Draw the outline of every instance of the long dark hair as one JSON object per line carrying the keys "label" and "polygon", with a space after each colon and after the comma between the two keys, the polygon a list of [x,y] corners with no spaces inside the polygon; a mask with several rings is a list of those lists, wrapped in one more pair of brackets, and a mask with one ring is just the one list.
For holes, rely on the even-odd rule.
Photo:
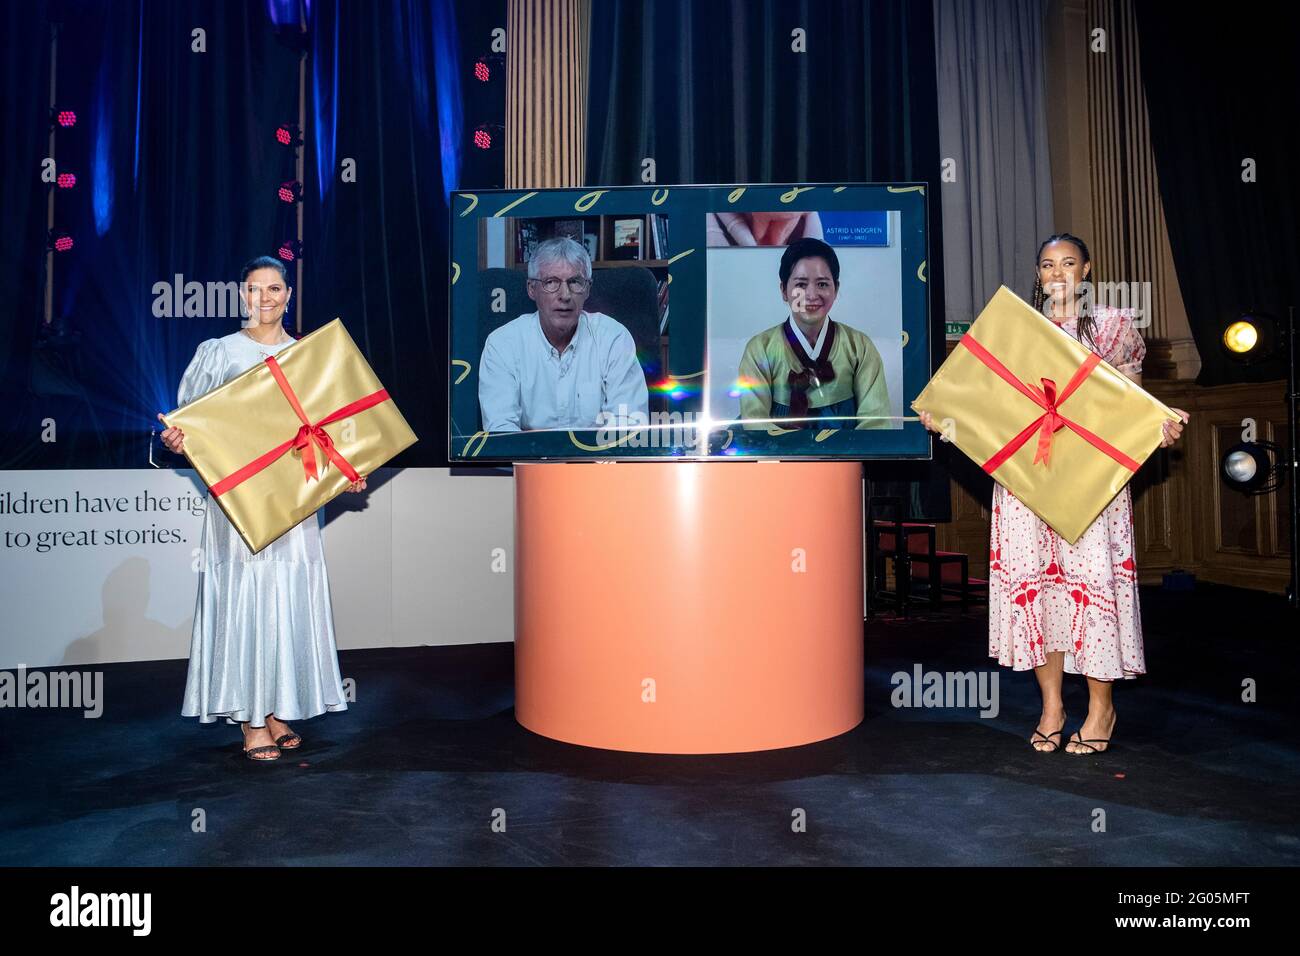
{"label": "long dark hair", "polygon": [[[1088,265],[1091,261],[1090,253],[1086,244],[1081,238],[1069,233],[1061,233],[1049,236],[1039,245],[1035,262],[1035,277],[1033,291],[1033,307],[1041,313],[1048,297],[1042,285],[1040,267],[1043,252],[1047,245],[1058,242],[1067,242],[1073,244],[1079,249],[1083,263]],[[1094,335],[1096,324],[1086,301],[1078,314],[1077,325],[1080,340],[1085,340],[1091,345],[1096,346]],[[1086,278],[1088,282],[1095,284],[1095,277],[1090,270]]]}

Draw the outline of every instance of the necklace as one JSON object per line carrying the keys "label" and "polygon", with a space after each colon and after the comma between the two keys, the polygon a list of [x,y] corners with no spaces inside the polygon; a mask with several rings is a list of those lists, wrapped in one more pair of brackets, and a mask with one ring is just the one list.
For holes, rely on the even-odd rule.
{"label": "necklace", "polygon": [[275,345],[282,344],[287,340],[281,339],[274,343],[262,343],[255,339],[249,332],[248,328],[241,328],[241,332],[247,336],[258,347],[258,351],[266,358],[271,357],[271,353],[264,351],[260,346],[267,345]]}

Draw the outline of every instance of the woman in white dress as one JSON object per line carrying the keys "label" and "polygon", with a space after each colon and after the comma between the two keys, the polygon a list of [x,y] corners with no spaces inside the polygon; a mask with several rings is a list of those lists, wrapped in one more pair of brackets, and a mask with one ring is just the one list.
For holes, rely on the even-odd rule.
{"label": "woman in white dress", "polygon": [[[992,504],[989,587],[990,655],[1015,670],[1034,670],[1043,700],[1040,720],[1029,742],[1039,753],[1060,750],[1066,721],[1063,699],[1064,673],[1084,675],[1089,697],[1087,716],[1063,747],[1069,754],[1094,755],[1107,751],[1117,720],[1112,694],[1114,682],[1146,673],[1135,559],[1131,489],[1126,485],[1072,546],[1003,487],[995,483]],[[1080,299],[1091,273],[1090,255],[1084,240],[1065,232],[1046,238],[1039,248],[1033,304],[1066,332],[1140,386],[1145,344],[1131,316],[1120,310],[1097,306],[1088,314]],[[1188,413],[1175,409],[1184,422],[1164,422],[1160,447],[1170,447],[1180,436]],[[930,413],[919,414],[924,427],[939,432]]]}
{"label": "woman in white dress", "polygon": [[[220,508],[208,497],[203,527],[199,576],[188,672],[182,714],[210,724],[220,717],[242,725],[246,757],[261,761],[278,760],[282,751],[300,748],[303,739],[284,722],[347,709],[338,663],[327,572],[321,541],[322,511],[308,518],[255,555],[251,553]],[[241,293],[249,315],[247,326],[229,335],[201,342],[179,386],[178,403],[187,403],[272,356],[294,341],[283,328],[283,318],[292,294],[282,262],[264,255],[249,262],[240,273]],[[160,437],[170,451],[181,453],[185,436],[179,428],[166,428]],[[367,483],[363,475],[349,490],[363,491]]]}

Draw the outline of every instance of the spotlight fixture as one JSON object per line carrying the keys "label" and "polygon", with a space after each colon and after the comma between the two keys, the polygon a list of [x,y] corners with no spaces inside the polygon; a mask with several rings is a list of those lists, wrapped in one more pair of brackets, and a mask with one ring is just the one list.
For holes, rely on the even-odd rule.
{"label": "spotlight fixture", "polygon": [[503,65],[504,57],[500,54],[487,54],[475,60],[473,66],[473,75],[476,80],[483,83],[491,82],[495,69]]}
{"label": "spotlight fixture", "polygon": [[484,123],[475,128],[473,135],[473,142],[476,147],[482,150],[488,150],[492,148],[494,144],[493,131],[504,130],[500,124],[490,124]]}
{"label": "spotlight fixture", "polygon": [[297,261],[303,257],[303,250],[301,242],[295,239],[290,239],[281,243],[277,251],[277,255],[282,261],[289,262]]}
{"label": "spotlight fixture", "polygon": [[1235,362],[1247,365],[1253,365],[1273,357],[1277,352],[1282,339],[1280,324],[1273,316],[1262,313],[1249,312],[1228,324],[1222,334],[1221,345],[1226,355]]}
{"label": "spotlight fixture", "polygon": [[275,137],[278,144],[285,147],[294,148],[303,145],[303,139],[300,127],[296,124],[280,124],[275,131]]}
{"label": "spotlight fixture", "polygon": [[1297,349],[1294,305],[1290,305],[1284,323],[1270,315],[1251,310],[1229,323],[1224,330],[1220,343],[1226,355],[1236,362],[1252,365],[1280,355],[1286,364],[1286,444],[1267,442],[1244,442],[1229,448],[1220,463],[1221,477],[1229,487],[1247,494],[1265,494],[1277,490],[1289,479],[1288,493],[1290,578],[1286,593],[1290,609],[1300,611],[1300,460],[1300,422],[1298,418]]}
{"label": "spotlight fixture", "polygon": [[280,201],[289,204],[300,202],[302,198],[303,190],[303,186],[301,182],[295,180],[282,183],[278,188],[278,197]]}
{"label": "spotlight fixture", "polygon": [[74,245],[74,241],[71,235],[64,230],[51,229],[48,234],[47,239],[47,250],[53,250],[57,252],[66,252],[72,249]]}
{"label": "spotlight fixture", "polygon": [[1279,488],[1283,479],[1283,470],[1278,463],[1282,460],[1283,449],[1275,443],[1266,441],[1240,443],[1229,448],[1222,457],[1220,465],[1221,476],[1228,487],[1247,495],[1261,495],[1271,493]]}
{"label": "spotlight fixture", "polygon": [[75,126],[77,121],[77,116],[75,111],[55,108],[50,109],[50,122],[52,126],[56,125],[63,128],[71,128]]}
{"label": "spotlight fixture", "polygon": [[63,189],[70,189],[75,187],[77,181],[75,174],[68,172],[58,174],[56,181],[57,187]]}

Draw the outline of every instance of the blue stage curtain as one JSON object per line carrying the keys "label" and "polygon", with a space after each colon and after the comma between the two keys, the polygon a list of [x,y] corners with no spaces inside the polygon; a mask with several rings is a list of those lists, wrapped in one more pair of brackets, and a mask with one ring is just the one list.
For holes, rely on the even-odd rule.
{"label": "blue stage curtain", "polygon": [[[198,342],[238,329],[238,318],[157,317],[155,283],[236,281],[241,263],[295,235],[295,208],[276,199],[277,185],[295,177],[293,153],[275,143],[276,125],[297,122],[299,51],[307,49],[304,278],[288,321],[301,301],[304,333],[341,315],[422,440],[398,464],[445,465],[447,194],[450,189],[500,183],[501,154],[462,156],[467,125],[503,121],[504,83],[464,89],[473,58],[488,51],[491,29],[505,23],[505,0],[378,0],[364,3],[95,0],[3,4],[3,186],[0,335],[1,468],[146,467],[155,413],[173,408],[177,383]],[[75,236],[75,249],[57,257],[53,285],[57,335],[41,331],[46,192],[36,181],[47,149],[48,49],[52,21],[59,23],[58,99],[78,112],[78,126],[57,136],[58,169],[77,173],[78,187],[57,197],[56,224]],[[58,441],[41,441],[42,421],[56,420]],[[340,163],[355,161],[355,182],[343,182]],[[155,458],[183,465],[154,442]],[[305,37],[296,28],[301,11],[308,17]]]}

